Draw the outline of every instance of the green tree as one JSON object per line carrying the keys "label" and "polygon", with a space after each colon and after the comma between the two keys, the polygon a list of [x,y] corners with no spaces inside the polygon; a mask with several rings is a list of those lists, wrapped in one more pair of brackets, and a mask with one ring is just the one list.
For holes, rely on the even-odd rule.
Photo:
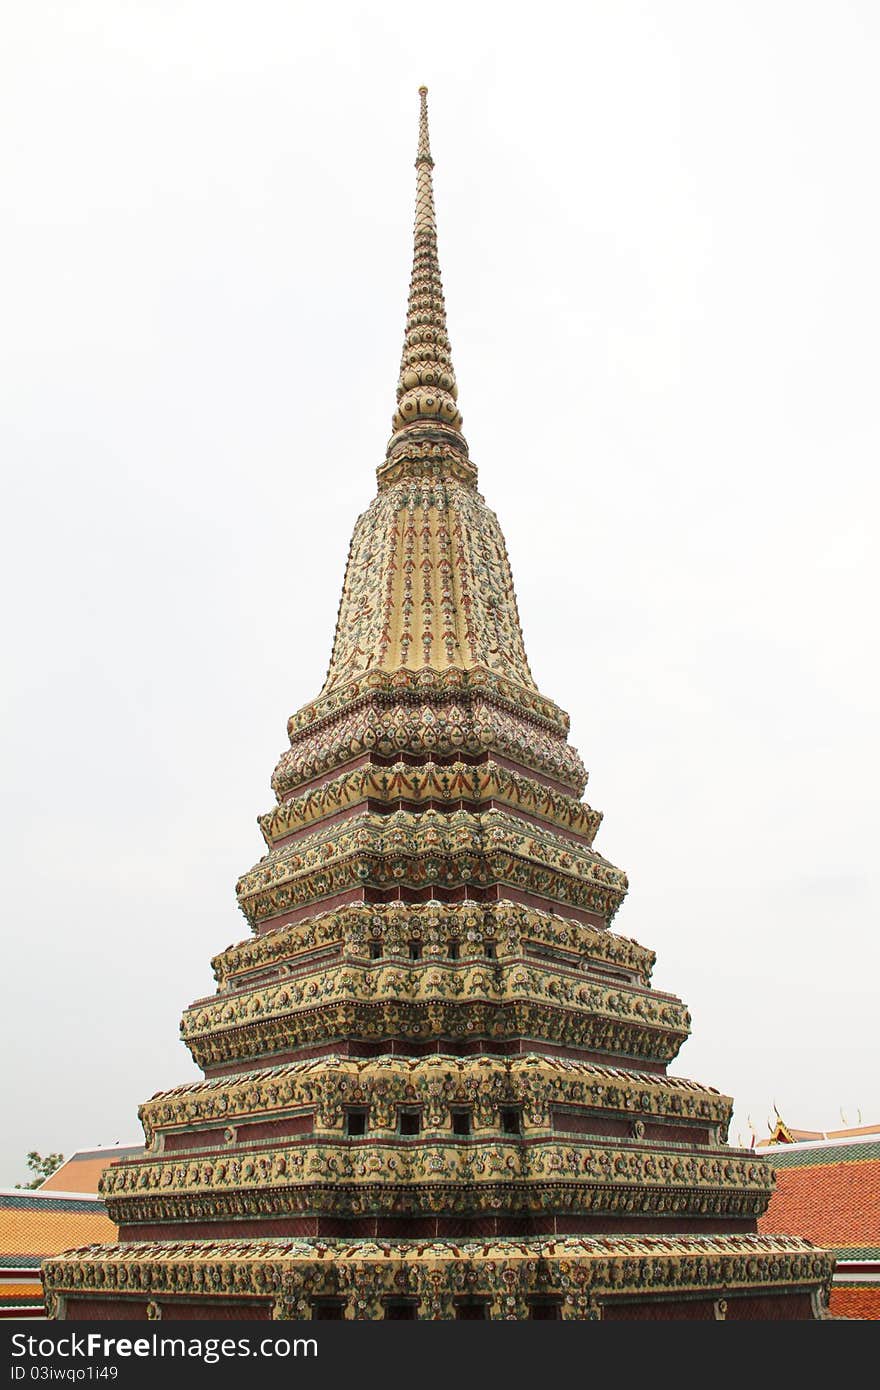
{"label": "green tree", "polygon": [[64,1161],[64,1155],[60,1153],[52,1153],[42,1157],[37,1151],[30,1151],[27,1156],[27,1166],[34,1175],[31,1181],[21,1184],[16,1184],[16,1188],[29,1190],[38,1188],[44,1180],[50,1176]]}

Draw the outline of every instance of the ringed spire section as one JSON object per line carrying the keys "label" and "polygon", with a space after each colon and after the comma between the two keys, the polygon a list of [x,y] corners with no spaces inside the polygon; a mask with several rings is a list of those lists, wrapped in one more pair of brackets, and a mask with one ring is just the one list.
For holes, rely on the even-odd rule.
{"label": "ringed spire section", "polygon": [[458,390],[452,363],[439,261],[432,175],[434,164],[430,149],[427,106],[427,87],[420,87],[419,137],[415,165],[417,174],[413,266],[409,293],[406,328],[397,393],[397,405],[392,422],[394,434],[389,444],[389,455],[397,443],[400,432],[414,425],[454,432],[459,446],[466,454],[467,446],[461,433],[462,416],[457,404]]}

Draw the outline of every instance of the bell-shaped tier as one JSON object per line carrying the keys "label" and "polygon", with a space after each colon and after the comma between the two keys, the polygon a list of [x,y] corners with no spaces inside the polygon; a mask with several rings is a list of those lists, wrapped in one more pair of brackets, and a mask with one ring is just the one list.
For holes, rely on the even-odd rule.
{"label": "bell-shaped tier", "polygon": [[[383,489],[357,523],[351,543],[331,662],[324,693],[337,689],[368,672],[433,672],[486,670],[534,692],[535,688],[525,653],[508,557],[498,521],[471,483],[458,480],[443,459],[438,459],[436,478],[405,477]],[[409,452],[401,450],[401,468]]]}

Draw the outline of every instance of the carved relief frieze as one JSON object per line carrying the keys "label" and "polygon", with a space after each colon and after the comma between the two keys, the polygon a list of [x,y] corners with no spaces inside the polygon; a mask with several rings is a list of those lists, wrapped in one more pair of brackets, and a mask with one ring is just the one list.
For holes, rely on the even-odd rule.
{"label": "carved relief frieze", "polygon": [[220,988],[234,983],[246,973],[292,963],[299,954],[339,942],[349,960],[368,956],[371,943],[379,943],[385,955],[406,954],[411,940],[421,941],[425,959],[447,958],[452,944],[462,960],[483,958],[487,941],[494,941],[499,960],[521,956],[528,950],[545,951],[552,958],[575,960],[587,968],[594,964],[646,986],[649,982],[656,954],[627,937],[557,915],[505,901],[483,905],[472,902],[446,903],[433,900],[421,903],[354,904],[288,924],[229,947],[211,961]]}
{"label": "carved relief frieze", "polygon": [[492,762],[475,765],[459,761],[444,765],[431,762],[418,766],[398,761],[391,766],[360,766],[282,803],[258,819],[262,833],[270,847],[283,837],[368,799],[385,802],[462,801],[484,802],[494,800],[506,803],[513,810],[526,812],[579,835],[590,845],[602,820],[601,814],[573,798],[554,792],[545,785]]}
{"label": "carved relief frieze", "polygon": [[310,901],[366,883],[376,887],[474,884],[483,887],[492,883],[504,883],[612,919],[628,888],[626,875],[587,846],[574,843],[499,809],[481,812],[395,811],[387,815],[365,812],[276,847],[237,882],[236,890],[243,913],[253,924]]}
{"label": "carved relief frieze", "polygon": [[386,1299],[406,1293],[418,1299],[418,1317],[454,1319],[457,1298],[486,1298],[491,1318],[526,1318],[532,1298],[558,1298],[563,1319],[596,1319],[614,1300],[658,1294],[733,1298],[759,1291],[766,1295],[799,1293],[812,1297],[818,1287],[826,1305],[834,1260],[799,1237],[725,1236],[693,1237],[673,1235],[669,1237],[578,1238],[518,1240],[404,1241],[273,1239],[214,1242],[142,1242],[74,1251],[46,1261],[41,1269],[51,1316],[63,1299],[104,1297],[161,1301],[163,1297],[206,1303],[217,1297],[264,1303],[269,1317],[311,1318],[317,1299],[343,1296],[347,1318],[383,1319]]}
{"label": "carved relief frieze", "polygon": [[353,1105],[366,1109],[369,1133],[395,1127],[398,1107],[407,1104],[421,1106],[425,1128],[452,1133],[452,1111],[464,1105],[471,1110],[474,1136],[498,1134],[503,1106],[521,1107],[525,1134],[546,1127],[556,1105],[588,1107],[595,1112],[637,1116],[643,1138],[645,1116],[718,1126],[725,1141],[732,1103],[729,1098],[684,1078],[660,1077],[581,1061],[533,1055],[511,1058],[432,1055],[418,1058],[385,1056],[371,1060],[333,1057],[306,1059],[235,1076],[202,1080],[159,1094],[140,1106],[139,1113],[148,1146],[159,1130],[256,1118],[269,1119],[294,1111],[309,1110],[315,1113],[316,1131],[342,1131],[346,1109]]}

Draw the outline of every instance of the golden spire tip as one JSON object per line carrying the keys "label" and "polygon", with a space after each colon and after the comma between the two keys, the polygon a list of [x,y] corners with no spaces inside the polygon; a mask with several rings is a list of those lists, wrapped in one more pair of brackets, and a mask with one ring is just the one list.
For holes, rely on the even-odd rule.
{"label": "golden spire tip", "polygon": [[413,268],[408,305],[406,330],[397,393],[398,404],[392,422],[392,443],[400,431],[411,425],[433,428],[439,426],[460,436],[462,417],[457,405],[457,390],[451,359],[437,251],[437,241],[431,170],[433,166],[429,141],[427,102],[427,86],[419,87],[420,99],[419,132],[415,166],[417,170]]}

